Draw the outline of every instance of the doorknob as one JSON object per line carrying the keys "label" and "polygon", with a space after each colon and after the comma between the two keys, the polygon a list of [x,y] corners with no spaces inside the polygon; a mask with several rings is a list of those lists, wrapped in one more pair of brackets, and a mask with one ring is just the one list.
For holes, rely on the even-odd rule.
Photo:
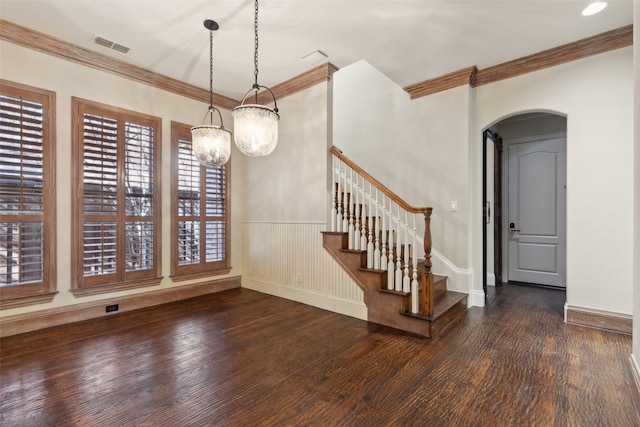
{"label": "doorknob", "polygon": [[520,229],[515,229],[515,223],[511,222],[509,225],[510,231],[513,232],[520,232]]}
{"label": "doorknob", "polygon": [[488,202],[485,202],[484,212],[485,216],[485,222],[486,224],[490,224],[491,211],[490,208],[490,202],[486,201]]}

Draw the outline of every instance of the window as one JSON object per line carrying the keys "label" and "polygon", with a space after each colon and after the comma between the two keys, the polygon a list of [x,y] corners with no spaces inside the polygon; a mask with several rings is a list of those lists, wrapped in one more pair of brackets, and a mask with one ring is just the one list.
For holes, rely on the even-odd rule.
{"label": "window", "polygon": [[55,243],[55,93],[6,81],[0,79],[0,308],[7,308],[51,301],[56,292]]}
{"label": "window", "polygon": [[72,262],[72,274],[75,280],[71,287],[75,295],[85,295],[157,284],[161,281],[160,272],[160,130],[161,122],[158,118],[73,98],[73,108],[75,120],[72,149],[74,170],[73,187],[77,195],[73,197],[74,234],[73,238],[75,258]]}
{"label": "window", "polygon": [[171,271],[173,280],[184,280],[216,274],[225,274],[230,271],[229,260],[229,230],[228,226],[229,208],[228,192],[229,178],[229,163],[219,167],[205,167],[199,164],[192,154],[190,126],[172,122],[172,175],[171,179],[172,203],[172,267]]}

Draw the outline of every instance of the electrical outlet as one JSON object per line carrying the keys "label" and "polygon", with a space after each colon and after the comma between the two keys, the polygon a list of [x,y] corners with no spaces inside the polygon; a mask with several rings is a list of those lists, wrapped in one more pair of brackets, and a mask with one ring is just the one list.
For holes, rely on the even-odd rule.
{"label": "electrical outlet", "polygon": [[115,312],[119,310],[119,305],[117,304],[113,304],[111,305],[107,305],[106,308],[106,313]]}
{"label": "electrical outlet", "polygon": [[296,278],[296,282],[299,286],[300,285],[302,284],[302,275],[301,273],[297,273]]}

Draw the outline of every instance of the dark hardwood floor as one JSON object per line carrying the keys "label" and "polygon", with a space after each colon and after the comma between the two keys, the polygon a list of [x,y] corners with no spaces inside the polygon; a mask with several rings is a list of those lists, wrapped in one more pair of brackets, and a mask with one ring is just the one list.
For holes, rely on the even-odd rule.
{"label": "dark hardwood floor", "polygon": [[632,337],[564,324],[562,316],[565,296],[562,291],[511,285],[490,289],[487,308],[473,308],[432,341],[402,332],[245,289],[236,289],[213,295],[2,339],[0,343],[0,426],[388,426],[639,426],[640,420],[634,402],[629,360]]}

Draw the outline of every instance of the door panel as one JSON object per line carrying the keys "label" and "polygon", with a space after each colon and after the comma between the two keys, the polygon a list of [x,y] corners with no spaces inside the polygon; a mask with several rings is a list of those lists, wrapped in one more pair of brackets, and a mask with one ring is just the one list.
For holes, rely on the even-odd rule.
{"label": "door panel", "polygon": [[509,259],[509,280],[562,287],[566,286],[565,270],[566,250],[565,222],[566,208],[565,187],[566,177],[566,144],[564,138],[553,139],[509,145],[508,156],[509,181],[508,186]]}

